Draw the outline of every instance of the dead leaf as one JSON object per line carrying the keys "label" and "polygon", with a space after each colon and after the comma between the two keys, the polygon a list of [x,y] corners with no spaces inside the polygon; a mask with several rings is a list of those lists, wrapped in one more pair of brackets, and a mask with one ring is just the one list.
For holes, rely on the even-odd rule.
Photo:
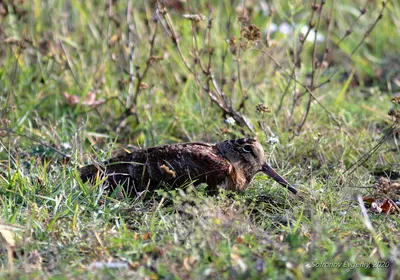
{"label": "dead leaf", "polygon": [[364,197],[363,198],[363,202],[368,203],[366,204],[370,204],[377,201],[376,200],[376,199],[372,197],[366,196]]}
{"label": "dead leaf", "polygon": [[389,199],[386,199],[382,204],[381,206],[380,206],[384,213],[388,214],[389,213],[393,212],[395,209],[395,208],[392,203]]}
{"label": "dead leaf", "polygon": [[63,94],[67,101],[70,105],[75,105],[79,104],[88,106],[92,107],[96,107],[104,103],[105,101],[104,99],[100,99],[96,100],[97,93],[94,91],[89,91],[83,100],[82,97],[75,95],[70,94],[66,92],[63,92]]}
{"label": "dead leaf", "polygon": [[149,232],[147,232],[143,234],[142,239],[145,240],[150,240],[151,238],[151,233]]}
{"label": "dead leaf", "polygon": [[396,209],[393,203],[390,199],[386,199],[382,201],[376,201],[372,203],[371,204],[371,208],[376,211],[374,212],[381,213],[389,214],[392,213]]}
{"label": "dead leaf", "polygon": [[241,244],[244,243],[244,239],[241,237],[237,237],[236,240],[236,242]]}

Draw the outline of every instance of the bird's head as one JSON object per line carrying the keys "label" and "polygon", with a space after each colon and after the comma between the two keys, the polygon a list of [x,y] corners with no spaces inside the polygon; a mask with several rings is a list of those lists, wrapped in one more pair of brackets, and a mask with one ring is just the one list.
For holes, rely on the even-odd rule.
{"label": "bird's head", "polygon": [[283,186],[287,187],[291,192],[296,194],[297,190],[281,176],[270,166],[267,163],[265,154],[262,146],[257,140],[249,138],[239,138],[241,139],[228,140],[218,143],[217,147],[220,153],[234,166],[236,170],[242,170],[249,183],[257,172],[263,172],[274,179],[276,181]]}

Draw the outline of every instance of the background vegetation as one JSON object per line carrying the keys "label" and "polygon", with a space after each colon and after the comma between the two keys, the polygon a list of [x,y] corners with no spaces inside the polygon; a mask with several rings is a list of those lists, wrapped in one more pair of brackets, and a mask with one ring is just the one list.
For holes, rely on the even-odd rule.
{"label": "background vegetation", "polygon": [[[73,277],[198,278],[329,278],[392,277],[399,272],[399,188],[395,180],[399,178],[398,109],[394,98],[400,89],[400,5],[398,1],[230,1],[167,1],[158,4],[151,1],[31,1],[0,1],[0,128],[0,260],[2,277]],[[149,200],[118,199],[104,193],[103,187],[84,184],[78,179],[77,168],[91,161],[108,159],[115,151],[134,146],[148,147],[168,143],[191,141],[220,141],[245,136],[257,137],[268,153],[271,164],[302,192],[294,197],[263,175],[258,175],[249,189],[239,194],[222,192],[217,196],[207,196],[202,188],[166,192],[160,190]]]}

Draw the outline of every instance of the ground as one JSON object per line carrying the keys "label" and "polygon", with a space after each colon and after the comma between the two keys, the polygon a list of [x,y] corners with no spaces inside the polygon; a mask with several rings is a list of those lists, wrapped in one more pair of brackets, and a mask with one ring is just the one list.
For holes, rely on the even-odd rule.
{"label": "ground", "polygon": [[[0,1],[0,252],[0,275],[4,278],[163,278],[282,279],[394,278],[399,272],[399,193],[400,155],[399,150],[400,6],[398,1],[282,1],[189,1],[169,0],[158,4],[154,1],[19,1]],[[146,199],[125,197],[108,191],[101,182],[91,185],[79,180],[78,168],[95,160],[104,160],[121,151],[170,143],[194,141],[215,142],[246,136],[257,138],[267,151],[269,163],[300,190],[298,195],[293,195],[264,175],[257,175],[248,189],[241,193],[222,192],[208,196],[205,185],[195,188],[189,185],[176,190],[161,189]]]}

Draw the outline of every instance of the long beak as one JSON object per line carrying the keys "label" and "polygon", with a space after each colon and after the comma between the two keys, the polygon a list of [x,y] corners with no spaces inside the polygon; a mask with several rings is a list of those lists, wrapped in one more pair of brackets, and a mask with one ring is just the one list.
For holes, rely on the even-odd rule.
{"label": "long beak", "polygon": [[280,175],[270,166],[266,163],[262,166],[262,172],[263,172],[274,179],[277,182],[288,189],[290,191],[295,194],[297,193],[297,190],[288,182]]}

